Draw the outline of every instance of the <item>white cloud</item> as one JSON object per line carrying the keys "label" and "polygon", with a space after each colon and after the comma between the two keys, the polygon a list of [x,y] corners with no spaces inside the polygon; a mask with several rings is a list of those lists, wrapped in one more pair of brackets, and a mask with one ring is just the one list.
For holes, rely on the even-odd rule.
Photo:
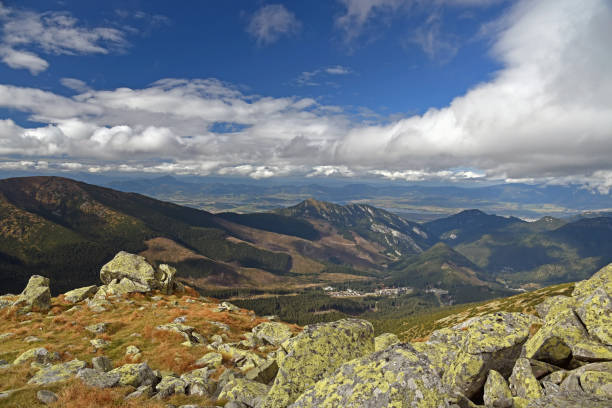
{"label": "white cloud", "polygon": [[[70,98],[37,89],[0,85],[0,107],[26,112],[42,126],[25,128],[11,120],[0,120],[0,156],[12,158],[4,161],[38,161],[79,163],[91,171],[136,171],[240,175],[259,178],[293,174],[331,176],[372,176],[401,180],[463,180],[476,179],[541,180],[551,183],[580,183],[603,192],[612,187],[612,74],[612,56],[607,39],[612,38],[612,6],[607,0],[594,0],[579,3],[572,0],[521,1],[511,8],[493,39],[492,53],[503,66],[494,78],[471,89],[442,109],[431,109],[421,115],[360,121],[337,107],[323,106],[308,98],[273,98],[245,94],[230,84],[211,79],[202,80],[164,79],[141,89],[88,90]],[[219,124],[230,124],[220,131]]]}
{"label": "white cloud", "polygon": [[248,33],[254,37],[259,45],[266,45],[276,42],[281,36],[295,34],[301,29],[301,22],[296,18],[294,14],[281,4],[270,4],[262,7],[254,13],[246,29]]}
{"label": "white cloud", "polygon": [[60,83],[64,86],[75,91],[80,92],[85,92],[89,90],[90,90],[90,88],[84,81],[74,78],[61,78]]}
{"label": "white cloud", "polygon": [[325,85],[336,84],[329,80],[330,76],[342,76],[352,74],[353,70],[348,67],[343,66],[339,65],[334,65],[336,66],[331,66],[317,69],[312,71],[305,71],[300,74],[295,80],[295,84],[302,86],[315,86],[324,85],[320,81],[322,77],[326,80]]}
{"label": "white cloud", "polygon": [[112,51],[124,49],[127,45],[124,33],[116,28],[104,27],[84,28],[69,12],[45,12],[41,13],[19,9],[5,7],[0,2],[0,56],[5,64],[14,69],[26,68],[34,75],[46,70],[50,64],[33,51],[56,55],[63,54],[71,55],[88,54],[107,54]]}
{"label": "white cloud", "polygon": [[32,75],[36,75],[47,69],[49,65],[48,62],[33,53],[25,51],[19,51],[7,46],[0,46],[0,57],[5,64],[14,69],[28,69]]}

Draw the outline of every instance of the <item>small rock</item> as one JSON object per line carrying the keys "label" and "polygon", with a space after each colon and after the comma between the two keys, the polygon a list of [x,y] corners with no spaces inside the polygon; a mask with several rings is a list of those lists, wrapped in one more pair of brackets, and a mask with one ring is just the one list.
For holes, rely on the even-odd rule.
{"label": "small rock", "polygon": [[96,285],[84,287],[69,291],[64,294],[64,298],[67,302],[72,303],[77,303],[82,301],[95,295],[98,289]]}
{"label": "small rock", "polygon": [[16,334],[9,332],[1,334],[0,335],[0,340],[3,340],[8,339],[14,336]]}
{"label": "small rock", "polygon": [[100,372],[107,372],[111,370],[113,368],[111,360],[108,357],[104,356],[100,356],[92,358],[92,365],[94,369]]}
{"label": "small rock", "polygon": [[153,387],[150,385],[146,385],[138,387],[134,392],[133,392],[126,396],[125,399],[129,399],[138,398],[143,396],[147,397],[151,397],[153,394]]}
{"label": "small rock", "polygon": [[161,399],[166,398],[172,395],[177,394],[186,394],[187,383],[183,379],[172,376],[164,376],[158,384],[157,383],[156,389],[158,393],[157,398]]}
{"label": "small rock", "polygon": [[98,324],[93,324],[85,327],[86,330],[92,333],[97,334],[101,334],[106,333],[106,332],[108,328],[108,324],[106,323],[96,323]]}
{"label": "small rock", "polygon": [[137,347],[133,345],[131,345],[126,348],[125,356],[126,355],[136,355],[141,353],[141,350]]}
{"label": "small rock", "polygon": [[24,341],[28,343],[39,342],[41,341],[41,339],[37,337],[33,336],[29,336],[25,338]]}
{"label": "small rock", "polygon": [[118,373],[112,374],[105,372],[101,372],[97,370],[88,368],[80,369],[76,375],[83,383],[89,386],[97,388],[110,388],[115,386],[118,384],[121,377]]}
{"label": "small rock", "polygon": [[58,396],[54,393],[50,391],[46,390],[39,390],[37,393],[37,399],[46,405],[52,404],[58,400]]}
{"label": "small rock", "polygon": [[179,316],[173,320],[173,323],[185,323],[187,319],[187,317],[185,316]]}
{"label": "small rock", "polygon": [[153,385],[158,382],[158,378],[148,365],[147,363],[140,363],[136,364],[127,364],[110,371],[109,373],[118,373],[121,377],[118,383],[122,386],[128,386],[138,387],[142,385]]}
{"label": "small rock", "polygon": [[215,369],[221,365],[222,363],[223,358],[221,354],[219,353],[213,352],[205,355],[201,358],[195,362],[195,365],[200,366],[205,366],[210,368]]}
{"label": "small rock", "polygon": [[89,341],[91,342],[90,343],[95,350],[103,349],[107,347],[111,343],[103,339],[93,339]]}
{"label": "small rock", "polygon": [[202,396],[211,395],[215,392],[216,388],[216,383],[209,378],[212,371],[206,368],[202,368],[184,374],[180,377],[187,384],[188,390],[188,395],[195,395]]}

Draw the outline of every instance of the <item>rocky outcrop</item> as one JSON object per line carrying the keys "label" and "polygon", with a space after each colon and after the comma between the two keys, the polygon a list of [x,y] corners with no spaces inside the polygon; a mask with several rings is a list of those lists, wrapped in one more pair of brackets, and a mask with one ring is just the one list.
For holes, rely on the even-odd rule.
{"label": "rocky outcrop", "polygon": [[49,286],[50,282],[48,278],[37,275],[30,276],[30,278],[26,287],[14,303],[13,306],[21,308],[22,312],[37,311],[46,311],[50,309],[50,305],[51,295]]}
{"label": "rocky outcrop", "polygon": [[374,351],[374,331],[372,326],[368,321],[353,319],[344,319],[336,322],[306,326],[300,334],[288,340],[282,345],[283,351],[278,358],[279,370],[273,385],[263,403],[261,408],[269,408],[284,407],[294,402],[300,394],[313,385],[331,374],[344,363],[349,360],[370,354]]}

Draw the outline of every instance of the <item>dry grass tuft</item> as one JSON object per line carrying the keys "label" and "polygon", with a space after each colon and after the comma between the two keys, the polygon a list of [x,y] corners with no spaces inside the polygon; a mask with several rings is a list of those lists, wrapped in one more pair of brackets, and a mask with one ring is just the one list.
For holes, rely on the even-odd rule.
{"label": "dry grass tuft", "polygon": [[57,402],[51,405],[51,407],[58,408],[80,408],[87,407],[110,408],[161,408],[165,406],[165,402],[148,400],[143,398],[126,400],[123,397],[133,390],[131,387],[124,387],[108,389],[100,389],[86,386],[81,381],[73,381],[61,390],[58,394],[59,398]]}

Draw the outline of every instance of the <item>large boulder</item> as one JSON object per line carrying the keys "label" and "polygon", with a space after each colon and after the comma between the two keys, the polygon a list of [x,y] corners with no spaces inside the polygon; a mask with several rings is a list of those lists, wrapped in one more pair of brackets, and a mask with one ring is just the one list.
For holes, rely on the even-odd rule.
{"label": "large boulder", "polygon": [[539,319],[534,316],[518,313],[500,312],[471,319],[452,329],[464,331],[465,337],[459,353],[448,369],[444,372],[443,379],[444,383],[456,389],[469,398],[475,395],[481,391],[487,378],[489,370],[495,370],[505,377],[509,376],[521,352],[523,345],[528,339],[531,325],[539,323]]}
{"label": "large boulder", "polygon": [[21,307],[23,311],[48,311],[50,308],[51,295],[49,286],[50,282],[48,278],[37,275],[30,276],[30,278],[26,287],[14,303],[13,306]]}
{"label": "large boulder", "polygon": [[375,338],[375,351],[380,351],[385,349],[395,344],[400,343],[400,341],[397,335],[392,333],[383,333]]}
{"label": "large boulder", "polygon": [[29,384],[40,385],[52,384],[68,380],[76,374],[80,370],[86,367],[86,363],[76,359],[68,362],[57,364],[47,367],[42,367],[28,382]]}
{"label": "large boulder", "polygon": [[374,350],[374,331],[372,325],[365,320],[351,319],[346,319],[331,323],[325,323],[306,326],[301,333],[285,342],[282,346],[284,353],[279,353],[278,362],[279,370],[273,385],[263,403],[261,408],[271,408],[284,407],[290,404],[308,388],[332,373],[344,363],[353,359],[371,354]]}
{"label": "large boulder", "polygon": [[542,397],[543,395],[542,388],[540,384],[533,373],[529,360],[525,358],[519,358],[516,363],[509,380],[511,390],[515,396],[528,400],[534,400]]}
{"label": "large boulder", "polygon": [[100,271],[100,279],[105,284],[109,284],[114,281],[120,281],[125,278],[133,282],[146,286],[150,290],[157,289],[159,285],[154,268],[146,261],[144,257],[121,251],[115,255],[113,259],[102,267]]}
{"label": "large boulder", "polygon": [[[418,407],[439,408],[451,406],[448,391],[432,368],[426,356],[417,352],[409,343],[392,345],[386,349],[344,364],[334,373],[321,380],[304,392],[290,407],[295,408],[314,408],[357,407],[379,408],[394,407],[399,408]],[[276,408],[284,405],[275,405]]]}
{"label": "large boulder", "polygon": [[95,369],[85,368],[78,371],[75,378],[79,378],[85,385],[97,388],[110,388],[116,386],[119,382],[121,375],[117,373],[112,374],[107,372],[102,372]]}

